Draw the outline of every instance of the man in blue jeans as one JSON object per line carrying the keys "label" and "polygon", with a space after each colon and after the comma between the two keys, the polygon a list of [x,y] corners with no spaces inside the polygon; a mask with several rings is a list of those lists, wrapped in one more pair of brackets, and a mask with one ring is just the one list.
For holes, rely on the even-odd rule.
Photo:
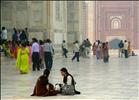
{"label": "man in blue jeans", "polygon": [[67,52],[68,54],[67,46],[65,40],[63,40],[62,46],[63,54],[65,57],[66,59],[67,57]]}
{"label": "man in blue jeans", "polygon": [[74,55],[72,59],[72,61],[76,58],[77,58],[77,62],[79,62],[79,48],[78,41],[76,41],[72,44],[74,44]]}
{"label": "man in blue jeans", "polygon": [[53,63],[53,57],[54,51],[53,47],[51,43],[51,40],[49,39],[47,39],[45,44],[44,45],[44,57],[45,65],[48,70],[51,70]]}

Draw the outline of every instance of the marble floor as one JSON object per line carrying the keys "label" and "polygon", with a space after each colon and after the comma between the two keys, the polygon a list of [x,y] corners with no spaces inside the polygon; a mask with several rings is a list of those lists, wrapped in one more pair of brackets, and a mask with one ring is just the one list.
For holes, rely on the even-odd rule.
{"label": "marble floor", "polygon": [[61,96],[61,95],[49,97],[31,97],[30,95],[32,92],[36,81],[38,77],[42,74],[43,70],[34,72],[30,71],[30,73],[25,75],[21,75],[17,69],[16,71],[15,64],[15,60],[8,58],[1,57],[1,99],[4,100],[49,100],[54,99],[58,100],[65,99],[81,99],[102,100],[139,100],[139,56],[137,56],[131,57],[127,59],[123,58],[119,58],[115,55],[110,56],[110,62],[105,64],[102,60],[99,61],[95,59],[96,58],[91,55],[90,54],[90,59],[83,59],[82,57],[78,63],[75,61],[73,62],[69,59],[71,59],[71,54],[68,59],[65,59],[60,56],[55,58],[53,68],[49,78],[51,83],[55,84],[56,83],[60,83],[62,82],[62,78],[59,69],[65,66],[74,77],[77,83],[76,88],[77,90],[81,91],[81,95],[69,96]]}

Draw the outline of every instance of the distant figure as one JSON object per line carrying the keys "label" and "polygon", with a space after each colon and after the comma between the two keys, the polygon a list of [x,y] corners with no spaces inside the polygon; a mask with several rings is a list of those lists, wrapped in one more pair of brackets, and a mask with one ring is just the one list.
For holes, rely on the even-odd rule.
{"label": "distant figure", "polygon": [[16,67],[19,69],[21,74],[27,74],[29,70],[29,61],[28,63],[29,59],[28,61],[29,57],[29,50],[30,49],[26,48],[26,44],[24,43],[22,43],[21,46],[20,50],[19,48],[18,51],[16,62]]}
{"label": "distant figure", "polygon": [[74,57],[73,55],[72,61],[76,58],[77,58],[77,62],[79,62],[79,46],[78,41],[75,41],[74,44],[74,48],[73,53],[74,51]]}
{"label": "distant figure", "polygon": [[18,39],[17,33],[18,35],[16,28],[13,28],[13,29],[12,41],[15,43],[17,43]]}
{"label": "distant figure", "polygon": [[39,61],[39,65],[42,70],[44,67],[44,54],[43,45],[43,41],[41,40],[39,40],[39,45],[40,47],[39,58],[40,56]]}
{"label": "distant figure", "polygon": [[128,58],[128,44],[127,40],[125,40],[124,45],[124,50],[125,58]]}
{"label": "distant figure", "polygon": [[86,58],[85,45],[86,40],[84,40],[80,46],[79,49],[79,55],[83,57],[84,58]]}
{"label": "distant figure", "polygon": [[95,57],[96,53],[96,45],[97,47],[96,43],[97,41],[93,43],[92,48],[93,54]]}
{"label": "distant figure", "polygon": [[20,35],[20,41],[22,42],[26,42],[27,40],[28,42],[27,37],[24,30],[23,29]]}
{"label": "distant figure", "polygon": [[96,56],[97,60],[102,59],[102,43],[98,42],[96,46]]}
{"label": "distant figure", "polygon": [[57,91],[55,91],[54,87],[50,82],[49,84],[49,79],[48,79],[50,72],[48,69],[45,69],[42,76],[39,77],[34,88],[33,94],[30,96],[52,96],[57,95]]}
{"label": "distant figure", "polygon": [[27,26],[25,29],[25,33],[27,37],[27,41],[29,36],[28,30]]}
{"label": "distant figure", "polygon": [[32,54],[32,47],[30,42],[28,40],[27,43],[26,43],[29,50],[29,63],[31,66],[31,60],[32,56],[31,58]]}
{"label": "distant figure", "polygon": [[66,41],[64,39],[62,43],[62,48],[63,54],[65,57],[66,59],[67,57],[68,49],[67,48]]}
{"label": "distant figure", "polygon": [[119,57],[123,57],[124,50],[123,46],[124,48],[124,44],[122,40],[121,40],[119,44],[118,43],[119,51]]}
{"label": "distant figure", "polygon": [[128,56],[130,56],[132,52],[131,49],[131,42],[129,40],[128,45]]}
{"label": "distant figure", "polygon": [[87,55],[89,55],[92,44],[91,43],[89,40],[90,39],[86,39],[85,45],[85,49],[86,57],[90,57]]}
{"label": "distant figure", "polygon": [[103,59],[104,63],[107,63],[109,60],[109,56],[108,47],[107,43],[103,43],[102,45],[103,55]]}
{"label": "distant figure", "polygon": [[2,42],[1,40],[2,44],[6,42],[7,42],[7,29],[4,27],[2,27],[1,38]]}
{"label": "distant figure", "polygon": [[54,52],[53,47],[51,43],[51,40],[49,39],[48,38],[44,44],[43,51],[44,49],[44,57],[45,65],[48,70],[51,70],[52,69],[53,61],[53,56]]}
{"label": "distant figure", "polygon": [[35,38],[33,38],[32,41],[33,41],[32,48],[32,57],[33,67],[33,71],[37,70],[36,69],[37,67],[38,72],[40,70],[39,63],[39,57],[40,47],[38,43],[38,40]]}

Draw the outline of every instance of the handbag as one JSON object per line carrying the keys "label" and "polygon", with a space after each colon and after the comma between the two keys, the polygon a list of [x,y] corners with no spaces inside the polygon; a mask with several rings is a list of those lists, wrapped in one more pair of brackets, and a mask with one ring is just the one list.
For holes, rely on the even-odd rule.
{"label": "handbag", "polygon": [[69,85],[65,84],[66,85],[62,86],[62,94],[65,95],[74,95],[75,93],[74,86],[73,85]]}

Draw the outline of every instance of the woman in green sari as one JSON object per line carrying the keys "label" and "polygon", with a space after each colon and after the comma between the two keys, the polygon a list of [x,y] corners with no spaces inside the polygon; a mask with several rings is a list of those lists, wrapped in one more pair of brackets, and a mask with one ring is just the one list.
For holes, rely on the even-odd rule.
{"label": "woman in green sari", "polygon": [[17,55],[16,63],[16,67],[19,69],[21,74],[27,74],[29,70],[29,59],[28,61],[29,57],[29,49],[27,48],[25,43],[23,43],[21,44],[21,48],[19,48],[17,52],[18,52]]}

